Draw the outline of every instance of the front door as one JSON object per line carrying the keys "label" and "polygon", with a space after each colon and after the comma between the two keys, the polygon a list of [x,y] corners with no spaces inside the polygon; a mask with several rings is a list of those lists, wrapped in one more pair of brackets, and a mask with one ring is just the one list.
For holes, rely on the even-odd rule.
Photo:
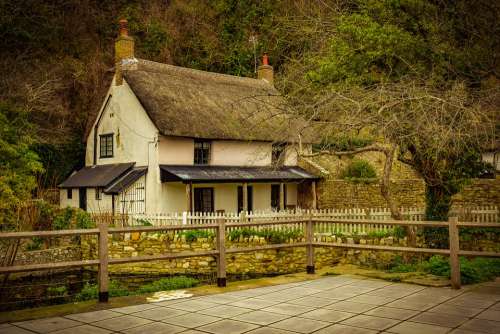
{"label": "front door", "polygon": [[195,212],[214,212],[214,205],[213,188],[195,188],[194,191],[194,206]]}
{"label": "front door", "polygon": [[[247,186],[247,207],[249,212],[253,211],[253,187],[251,186]],[[238,212],[244,211],[243,210],[243,188],[242,186],[238,186],[237,194],[238,198],[237,197],[238,205]]]}
{"label": "front door", "polygon": [[79,208],[85,211],[87,210],[87,189],[85,188],[79,188]]}

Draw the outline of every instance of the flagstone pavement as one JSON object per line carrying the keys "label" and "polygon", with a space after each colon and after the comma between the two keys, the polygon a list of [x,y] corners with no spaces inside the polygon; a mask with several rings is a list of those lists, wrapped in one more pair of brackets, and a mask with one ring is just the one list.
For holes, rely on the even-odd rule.
{"label": "flagstone pavement", "polygon": [[73,334],[89,333],[94,334],[108,333],[195,334],[211,333],[216,334],[283,334],[287,333],[348,334],[390,333],[403,334],[430,334],[453,333],[459,334],[500,333],[500,279],[471,288],[456,290],[448,288],[434,288],[347,276],[330,276],[319,279],[205,296],[185,298],[71,315],[5,324],[0,324],[0,334],[46,333]]}

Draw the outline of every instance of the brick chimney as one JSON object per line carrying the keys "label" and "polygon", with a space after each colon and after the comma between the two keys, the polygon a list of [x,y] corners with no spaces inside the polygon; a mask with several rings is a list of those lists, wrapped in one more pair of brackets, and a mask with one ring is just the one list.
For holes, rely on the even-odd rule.
{"label": "brick chimney", "polygon": [[273,79],[273,67],[269,65],[269,58],[267,54],[268,53],[264,53],[262,59],[261,65],[258,68],[257,75],[258,79],[262,79],[265,80],[272,85],[273,85],[274,80]]}
{"label": "brick chimney", "polygon": [[135,63],[134,50],[134,39],[128,35],[128,21],[125,19],[121,19],[119,22],[120,26],[119,35],[115,41],[115,84],[118,86],[123,83],[123,79],[122,72],[124,67],[129,63]]}

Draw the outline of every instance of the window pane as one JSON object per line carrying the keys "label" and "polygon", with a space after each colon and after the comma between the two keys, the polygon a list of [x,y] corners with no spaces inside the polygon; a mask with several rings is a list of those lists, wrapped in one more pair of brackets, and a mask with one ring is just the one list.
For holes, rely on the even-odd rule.
{"label": "window pane", "polygon": [[112,157],[113,155],[113,134],[107,134],[105,135],[101,135],[100,138],[100,157]]}
{"label": "window pane", "polygon": [[194,144],[194,164],[200,165],[204,165],[209,164],[210,158],[210,149],[211,143],[210,141],[206,141],[197,140]]}

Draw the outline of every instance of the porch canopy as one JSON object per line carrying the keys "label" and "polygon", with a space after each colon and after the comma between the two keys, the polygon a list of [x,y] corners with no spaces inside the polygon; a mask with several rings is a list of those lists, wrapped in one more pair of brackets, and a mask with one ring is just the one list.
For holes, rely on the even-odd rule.
{"label": "porch canopy", "polygon": [[199,183],[237,183],[241,182],[245,183],[270,182],[298,182],[307,180],[312,181],[317,180],[320,178],[299,167],[281,167],[277,168],[269,167],[225,166],[173,165],[160,165],[161,175],[161,182],[168,182]]}
{"label": "porch canopy", "polygon": [[135,162],[129,163],[122,163],[101,165],[87,166],[74,173],[58,186],[61,188],[103,188],[103,191],[108,194],[115,194],[122,191],[137,180],[147,172],[147,167],[134,167]]}

